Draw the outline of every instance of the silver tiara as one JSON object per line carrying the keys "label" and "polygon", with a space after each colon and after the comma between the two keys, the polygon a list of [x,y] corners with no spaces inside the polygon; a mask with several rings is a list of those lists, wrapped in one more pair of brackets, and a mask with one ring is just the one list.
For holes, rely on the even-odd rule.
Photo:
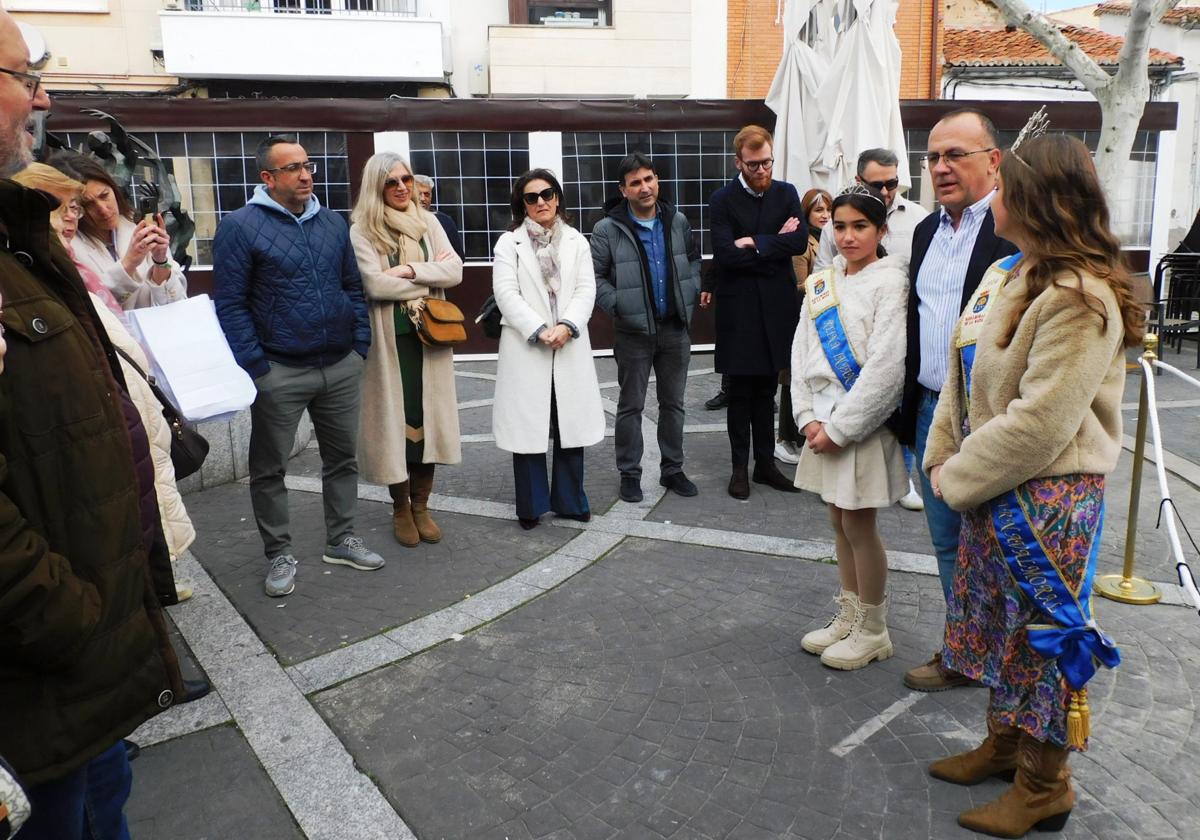
{"label": "silver tiara", "polygon": [[874,192],[863,185],[856,182],[846,187],[839,193],[839,197],[846,195],[857,195],[869,197],[877,201],[886,208],[886,205],[882,198]]}
{"label": "silver tiara", "polygon": [[1032,114],[1009,149],[1009,153],[1014,155],[1018,160],[1027,166],[1030,166],[1016,152],[1023,142],[1045,135],[1049,125],[1049,121],[1045,113],[1045,106],[1041,106],[1037,111]]}

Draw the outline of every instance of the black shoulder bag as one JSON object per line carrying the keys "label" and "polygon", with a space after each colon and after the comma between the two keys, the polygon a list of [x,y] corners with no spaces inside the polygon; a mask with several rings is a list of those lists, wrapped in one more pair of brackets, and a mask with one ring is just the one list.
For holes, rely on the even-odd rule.
{"label": "black shoulder bag", "polygon": [[170,453],[175,472],[176,481],[185,478],[200,470],[209,450],[209,442],[185,420],[158,385],[154,377],[148,374],[124,351],[114,346],[116,351],[148,384],[161,406],[163,416],[167,422],[171,433],[171,442]]}

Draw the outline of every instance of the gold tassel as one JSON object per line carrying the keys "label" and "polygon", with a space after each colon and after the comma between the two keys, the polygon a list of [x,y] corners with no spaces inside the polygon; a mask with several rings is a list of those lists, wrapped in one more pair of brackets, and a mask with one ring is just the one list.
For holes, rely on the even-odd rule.
{"label": "gold tassel", "polygon": [[1086,687],[1078,690],[1072,691],[1067,719],[1068,746],[1081,750],[1085,747],[1090,733],[1090,714]]}

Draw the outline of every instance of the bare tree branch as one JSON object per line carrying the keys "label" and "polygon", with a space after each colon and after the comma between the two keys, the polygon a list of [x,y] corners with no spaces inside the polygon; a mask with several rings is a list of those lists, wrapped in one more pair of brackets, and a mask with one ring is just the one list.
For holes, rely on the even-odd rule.
{"label": "bare tree branch", "polygon": [[[1033,11],[1021,0],[992,0],[1005,15],[1009,21],[1026,30],[1056,58],[1063,63],[1084,86],[1099,99],[1103,90],[1111,83],[1111,78],[1090,56],[1064,35],[1058,27],[1043,16]],[[1159,2],[1171,2],[1171,0],[1159,0]]]}

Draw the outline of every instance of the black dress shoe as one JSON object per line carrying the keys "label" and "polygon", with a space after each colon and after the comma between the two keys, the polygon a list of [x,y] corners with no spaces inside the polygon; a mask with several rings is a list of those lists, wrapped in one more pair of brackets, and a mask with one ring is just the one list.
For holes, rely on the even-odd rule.
{"label": "black dress shoe", "polygon": [[733,473],[728,486],[729,495],[737,499],[744,500],[749,498],[750,492],[747,467],[743,466],[738,466],[733,468]]}
{"label": "black dress shoe", "polygon": [[585,523],[590,522],[591,518],[591,512],[587,512],[576,514],[558,513],[555,514],[560,518],[568,519]]}
{"label": "black dress shoe", "polygon": [[538,526],[540,520],[536,517],[532,518],[528,518],[518,517],[518,520],[523,530],[531,530]]}
{"label": "black dress shoe", "polygon": [[680,495],[686,497],[693,497],[698,494],[698,490],[696,486],[692,481],[688,479],[684,473],[681,472],[660,478],[660,485]]}
{"label": "black dress shoe", "polygon": [[132,741],[124,738],[122,742],[125,748],[127,761],[131,762],[137,758],[140,755],[141,749],[139,745]]}
{"label": "black dress shoe", "polygon": [[630,503],[638,503],[644,500],[643,494],[640,483],[640,478],[633,476],[621,476],[619,496],[624,501]]}
{"label": "black dress shoe", "polygon": [[210,693],[211,689],[211,684],[206,680],[184,680],[183,684],[184,688],[184,693],[179,703],[189,703],[200,699]]}
{"label": "black dress shoe", "polygon": [[766,464],[756,463],[751,479],[756,483],[767,485],[783,492],[795,493],[799,491],[793,480],[788,478],[772,463]]}
{"label": "black dress shoe", "polygon": [[721,390],[713,397],[706,401],[704,405],[707,410],[717,410],[728,407],[729,399],[727,392]]}

